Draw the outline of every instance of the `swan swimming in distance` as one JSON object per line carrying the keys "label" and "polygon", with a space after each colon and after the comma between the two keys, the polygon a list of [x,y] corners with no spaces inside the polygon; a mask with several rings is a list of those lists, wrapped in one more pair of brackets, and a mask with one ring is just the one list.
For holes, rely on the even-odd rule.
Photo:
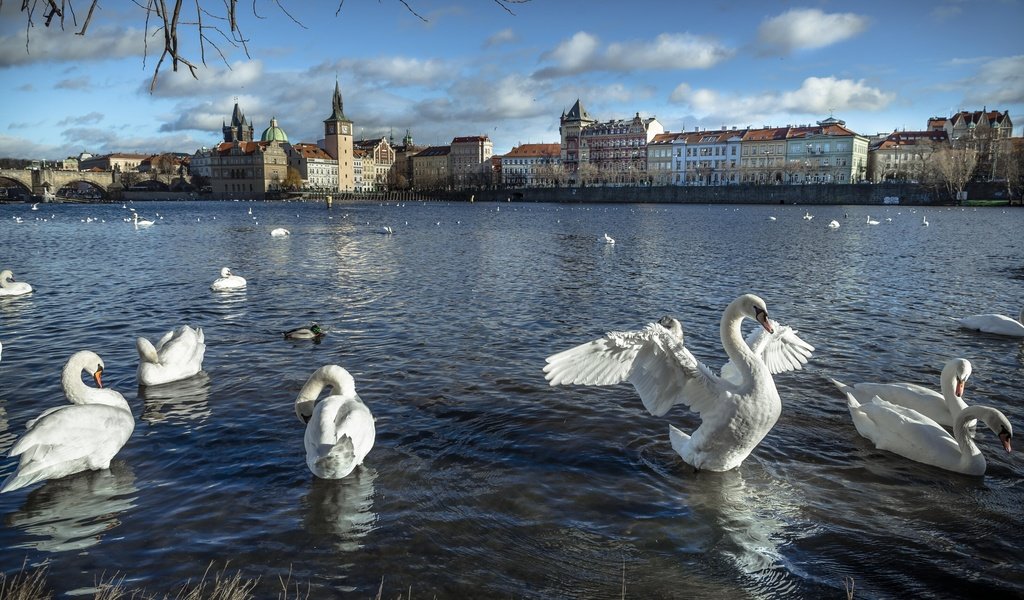
{"label": "swan swimming in distance", "polygon": [[[128,403],[120,393],[108,388],[102,388],[103,360],[92,351],[79,351],[68,360],[63,369],[61,382],[66,398],[72,404],[46,409],[37,417],[27,423],[27,432],[11,447],[8,457],[21,457],[17,470],[6,479],[0,493],[12,491],[45,479],[54,479],[87,470],[108,469],[111,460],[131,436],[135,425],[134,418]],[[82,380],[81,374],[83,370],[93,376],[98,387],[87,386]]]}
{"label": "swan swimming in distance", "polygon": [[[946,361],[940,376],[940,393],[914,383],[857,383],[852,386],[833,381],[845,393],[853,395],[860,404],[870,403],[875,396],[887,402],[913,410],[946,427],[953,427],[956,418],[967,405],[963,398],[966,383],[972,372],[972,365],[968,359],[956,358]],[[976,425],[972,421],[969,426]]]}
{"label": "swan swimming in distance", "polygon": [[151,220],[140,219],[138,213],[133,211],[133,221],[136,228],[143,227],[148,227],[154,225],[155,222]]}
{"label": "swan swimming in distance", "polygon": [[16,296],[30,293],[34,290],[31,285],[25,282],[15,281],[12,270],[5,269],[0,272],[0,297],[7,296]]}
{"label": "swan swimming in distance", "polygon": [[880,223],[878,220],[875,220],[871,219],[870,215],[868,215],[866,220],[866,224],[871,225],[876,225]]}
{"label": "swan swimming in distance", "polygon": [[[348,475],[362,463],[375,442],[375,428],[373,416],[356,392],[354,380],[347,370],[337,365],[324,365],[313,373],[301,389],[295,401],[295,414],[306,425],[304,440],[307,467],[315,476],[325,479],[339,479]],[[331,394],[321,400],[317,399],[325,387],[330,387]]]}
{"label": "swan swimming in distance", "polygon": [[290,231],[284,228],[276,228],[271,231],[271,237],[282,237],[290,235]]}
{"label": "swan swimming in distance", "polygon": [[835,385],[844,391],[852,418],[858,433],[872,442],[876,448],[897,454],[913,461],[968,475],[982,476],[987,468],[986,460],[971,436],[969,422],[976,420],[982,421],[998,436],[1005,451],[1011,453],[1012,427],[1004,414],[994,408],[986,406],[969,406],[961,411],[955,419],[952,436],[933,420],[913,410],[887,402],[876,396],[869,402],[861,404],[842,382],[832,380]]}
{"label": "swan swimming in distance", "polygon": [[284,338],[289,339],[318,339],[327,333],[317,324],[313,323],[308,327],[297,328],[284,332]]}
{"label": "swan swimming in distance", "polygon": [[[687,464],[702,470],[725,471],[738,467],[775,424],[781,411],[781,402],[771,374],[802,368],[813,349],[787,328],[786,335],[775,335],[777,330],[769,318],[764,300],[753,294],[744,294],[732,301],[724,311],[720,324],[720,338],[732,365],[719,376],[693,356],[683,343],[682,329],[677,320],[667,317],[639,331],[613,333],[548,357],[543,371],[550,385],[611,385],[626,381],[633,385],[648,412],[661,417],[676,404],[684,404],[700,414],[702,423],[690,436],[670,425],[671,445]],[[741,322],[748,318],[756,320],[768,335],[757,355],[741,336]]]}
{"label": "swan swimming in distance", "polygon": [[604,242],[608,244],[615,244],[615,240],[608,234],[604,232],[603,238]]}
{"label": "swan swimming in distance", "polygon": [[[1017,320],[1003,314],[980,314],[958,319],[959,324],[963,328],[981,332],[999,335],[1017,337],[1024,337],[1024,310],[1023,308]],[[0,279],[4,275],[0,273]]]}
{"label": "swan swimming in distance", "polygon": [[921,225],[924,226],[929,226],[930,224],[925,215],[922,216],[922,221]]}
{"label": "swan swimming in distance", "polygon": [[182,325],[176,329],[166,333],[155,346],[144,337],[137,338],[136,344],[140,359],[137,374],[138,384],[145,386],[154,386],[181,380],[194,376],[201,371],[206,347],[202,328],[193,329],[187,325]]}
{"label": "swan swimming in distance", "polygon": [[223,267],[220,272],[221,277],[212,282],[211,289],[217,291],[225,291],[245,288],[247,284],[246,280],[242,276],[233,275],[231,271],[228,267]]}
{"label": "swan swimming in distance", "polygon": [[830,229],[836,229],[840,228],[840,224],[836,219],[835,221],[834,219],[829,222],[828,227]]}

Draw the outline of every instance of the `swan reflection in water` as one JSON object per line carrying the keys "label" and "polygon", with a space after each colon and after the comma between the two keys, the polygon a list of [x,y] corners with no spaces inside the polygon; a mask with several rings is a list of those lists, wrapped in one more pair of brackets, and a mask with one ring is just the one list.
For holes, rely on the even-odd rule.
{"label": "swan reflection in water", "polygon": [[55,480],[49,480],[30,492],[21,508],[7,516],[6,525],[35,537],[19,546],[47,552],[62,552],[87,548],[100,542],[104,534],[120,525],[120,514],[135,506],[138,489],[135,485],[135,475],[125,461],[114,460],[108,470],[82,472]]}
{"label": "swan reflection in water", "polygon": [[730,568],[738,569],[750,584],[750,592],[778,594],[793,590],[799,583],[799,578],[790,573],[777,547],[789,541],[785,536],[786,524],[798,518],[799,510],[798,501],[785,479],[773,479],[767,472],[763,480],[745,479],[741,468],[722,473],[700,473],[694,478],[692,487],[688,487],[686,501],[698,520],[718,526],[717,540],[712,543],[713,553],[725,559]]}
{"label": "swan reflection in water", "polygon": [[205,371],[187,379],[156,386],[139,386],[138,397],[144,401],[144,408],[141,418],[148,423],[164,422],[173,423],[187,423],[191,421],[204,422],[211,414],[208,399],[210,388],[210,376]]}
{"label": "swan reflection in water", "polygon": [[361,547],[360,540],[373,529],[378,515],[373,511],[374,489],[374,482],[378,475],[375,469],[362,465],[343,479],[323,479],[316,477],[311,477],[309,492],[303,501],[307,506],[305,511],[305,527],[310,534],[330,536],[335,539],[336,549],[343,551],[355,551]]}

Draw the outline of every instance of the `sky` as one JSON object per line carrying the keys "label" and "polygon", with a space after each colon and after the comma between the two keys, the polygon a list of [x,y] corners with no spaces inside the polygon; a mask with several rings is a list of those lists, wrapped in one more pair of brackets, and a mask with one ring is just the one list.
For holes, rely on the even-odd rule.
{"label": "sky", "polygon": [[359,140],[390,136],[398,144],[409,130],[417,146],[448,145],[455,136],[488,135],[499,155],[522,143],[559,143],[559,116],[577,101],[598,121],[655,116],[666,131],[810,124],[834,115],[859,134],[925,129],[928,118],[981,109],[1009,111],[1017,137],[1024,127],[1024,0],[747,1],[693,3],[663,0],[423,0],[255,1],[238,3],[239,37],[228,30],[222,0],[201,0],[204,41],[201,45],[194,2],[185,2],[178,30],[180,55],[197,66],[196,79],[181,65],[176,73],[165,59],[154,82],[163,37],[136,2],[103,2],[97,8],[84,35],[79,35],[89,1],[73,0],[62,27],[56,17],[47,28],[39,0],[30,22],[20,2],[2,2],[0,15],[0,157],[58,159],[83,153],[193,152],[220,142],[236,101],[259,135],[275,116],[292,143],[321,140],[336,81]]}

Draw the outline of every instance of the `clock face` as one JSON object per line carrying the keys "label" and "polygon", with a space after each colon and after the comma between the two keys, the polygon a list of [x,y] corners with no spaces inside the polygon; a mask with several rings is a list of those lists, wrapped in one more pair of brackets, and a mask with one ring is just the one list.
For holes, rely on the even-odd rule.
{"label": "clock face", "polygon": [[346,125],[342,125],[342,127],[341,129],[342,133],[347,134],[349,133],[349,127]]}

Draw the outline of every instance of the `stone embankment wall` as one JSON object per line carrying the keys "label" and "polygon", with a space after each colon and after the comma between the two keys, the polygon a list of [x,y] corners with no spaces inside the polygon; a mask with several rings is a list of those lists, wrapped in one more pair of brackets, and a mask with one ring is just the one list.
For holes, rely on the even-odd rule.
{"label": "stone embankment wall", "polygon": [[[865,184],[859,185],[731,186],[692,187],[688,186],[586,187],[536,188],[463,191],[437,195],[452,200],[499,201],[558,202],[679,203],[791,204],[810,205],[880,205],[897,198],[900,205],[925,205],[947,203],[944,194],[928,187],[914,184]],[[1000,197],[997,185],[991,189],[969,188],[969,199],[991,199]]]}

